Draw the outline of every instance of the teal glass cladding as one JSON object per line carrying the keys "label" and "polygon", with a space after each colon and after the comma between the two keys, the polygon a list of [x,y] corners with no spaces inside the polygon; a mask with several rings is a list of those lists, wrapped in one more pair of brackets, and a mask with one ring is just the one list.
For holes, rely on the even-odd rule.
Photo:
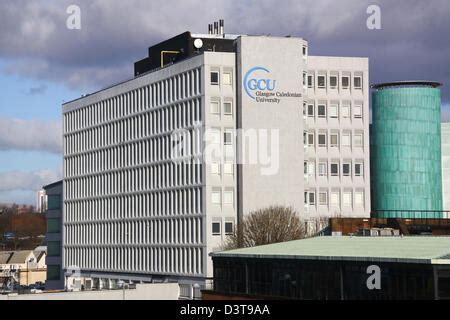
{"label": "teal glass cladding", "polygon": [[441,96],[440,89],[424,86],[412,87],[390,87],[377,90],[372,93],[371,157],[372,207],[376,217],[383,218],[442,218],[442,190],[441,167],[441,143],[440,126]]}

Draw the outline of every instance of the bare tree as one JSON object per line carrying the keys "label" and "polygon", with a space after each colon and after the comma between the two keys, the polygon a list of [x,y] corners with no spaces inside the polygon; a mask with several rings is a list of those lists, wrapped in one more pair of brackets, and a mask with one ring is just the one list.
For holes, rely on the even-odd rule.
{"label": "bare tree", "polygon": [[239,248],[250,247],[299,239],[305,238],[305,229],[304,225],[293,208],[289,207],[276,206],[272,206],[267,208],[254,211],[245,216],[242,222],[237,225],[232,235],[228,236],[223,247],[224,250]]}

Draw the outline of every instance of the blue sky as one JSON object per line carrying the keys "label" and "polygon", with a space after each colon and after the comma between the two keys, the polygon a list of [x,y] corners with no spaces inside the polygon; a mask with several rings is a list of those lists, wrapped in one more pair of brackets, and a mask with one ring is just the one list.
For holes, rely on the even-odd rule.
{"label": "blue sky", "polygon": [[[370,57],[370,83],[421,79],[443,82],[443,121],[450,121],[450,7],[447,0],[374,0],[248,0],[244,1],[230,0],[127,0],[16,0],[12,1],[0,1],[0,202],[34,204],[36,191],[43,185],[61,178],[62,164],[61,103],[133,76],[133,62],[146,56],[148,46],[188,30],[197,33],[207,32],[207,24],[225,18],[225,32],[238,34],[268,34],[280,36],[291,35],[309,40],[311,55],[359,56]],[[381,9],[382,30],[367,30],[367,6],[377,4]],[[81,30],[70,30],[66,27],[67,7],[73,4],[79,5],[81,12]]]}

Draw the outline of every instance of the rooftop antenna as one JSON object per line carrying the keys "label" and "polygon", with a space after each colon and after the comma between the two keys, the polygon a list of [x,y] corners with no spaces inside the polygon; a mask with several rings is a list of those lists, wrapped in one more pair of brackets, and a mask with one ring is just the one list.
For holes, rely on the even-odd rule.
{"label": "rooftop antenna", "polygon": [[224,21],[225,20],[221,19],[219,21],[219,25],[220,31],[219,29],[220,35],[224,35]]}

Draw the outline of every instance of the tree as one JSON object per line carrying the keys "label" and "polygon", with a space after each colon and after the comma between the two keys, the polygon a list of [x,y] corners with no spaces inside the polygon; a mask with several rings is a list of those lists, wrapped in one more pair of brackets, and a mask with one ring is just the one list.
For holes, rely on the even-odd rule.
{"label": "tree", "polygon": [[232,235],[228,236],[223,247],[226,250],[249,247],[300,239],[306,237],[304,225],[293,208],[289,207],[275,206],[270,207],[254,211],[245,216],[242,222],[237,225]]}

